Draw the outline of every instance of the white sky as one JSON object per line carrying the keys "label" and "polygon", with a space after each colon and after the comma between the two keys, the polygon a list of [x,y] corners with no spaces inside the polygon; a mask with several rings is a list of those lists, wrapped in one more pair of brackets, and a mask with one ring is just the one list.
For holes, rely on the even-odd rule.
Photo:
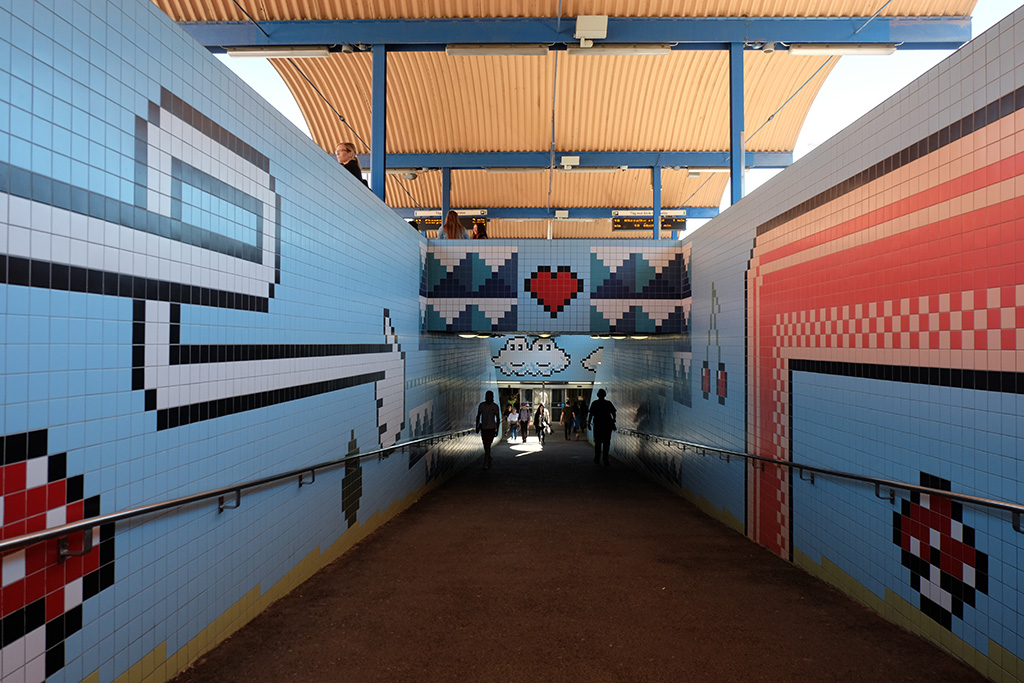
{"label": "white sky", "polygon": [[[898,51],[890,56],[844,56],[828,76],[809,112],[795,146],[794,160],[798,159],[892,95],[949,55],[949,51]],[[276,72],[265,59],[235,59],[220,55],[221,60],[309,137],[309,131],[294,99]],[[974,38],[1022,5],[1018,0],[979,0],[973,12],[972,28]],[[777,170],[750,170],[746,177],[747,193],[776,174]],[[695,219],[688,223],[687,235],[708,221]],[[752,134],[763,122],[747,121],[747,130]],[[722,210],[728,206],[730,193],[728,187],[723,194]]]}

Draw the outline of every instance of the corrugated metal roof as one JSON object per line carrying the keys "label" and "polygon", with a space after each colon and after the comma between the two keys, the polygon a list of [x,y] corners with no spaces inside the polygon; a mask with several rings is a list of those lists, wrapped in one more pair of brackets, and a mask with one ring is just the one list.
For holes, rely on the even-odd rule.
{"label": "corrugated metal roof", "polygon": [[[544,56],[449,56],[442,52],[393,52],[388,55],[388,153],[491,152],[549,152],[595,151],[723,151],[729,148],[728,55],[722,51],[674,51],[667,55],[578,55],[554,51]],[[650,208],[653,196],[649,169],[629,169],[610,173],[555,172],[498,174],[480,170],[453,170],[451,205],[458,207],[575,207]],[[353,141],[362,152],[371,144],[371,57],[364,51],[315,59],[271,60],[298,102],[315,141],[329,153],[343,140]],[[746,51],[744,55],[746,146],[747,151],[792,151],[812,101],[837,60]],[[257,21],[290,20],[507,17],[556,17],[559,12],[559,0],[508,0],[499,3],[474,0],[238,0]],[[780,0],[776,2],[745,0],[563,0],[560,13],[568,20],[587,13],[621,17],[757,17],[871,16],[881,3],[877,0]],[[662,170],[662,207],[718,207],[729,175],[707,174],[691,179],[685,170]],[[441,172],[426,170],[413,179],[388,176],[386,202],[400,208],[436,207],[441,205]],[[246,21],[233,0],[154,0],[171,18],[181,21]],[[967,16],[976,0],[892,0],[880,16]],[[612,237],[609,220],[575,223],[555,222],[555,237]],[[547,222],[513,222],[494,219],[490,229],[492,236],[547,237]]]}
{"label": "corrugated metal roof", "polygon": [[[315,20],[348,19],[427,18],[557,17],[561,6],[561,16],[569,18],[584,15],[603,15],[619,17],[754,17],[871,16],[881,4],[876,1],[844,0],[563,0],[503,0],[499,2],[481,2],[477,0],[239,0],[244,8],[258,20]],[[175,21],[245,21],[245,16],[231,0],[153,0]],[[975,0],[895,0],[881,12],[879,16],[966,16],[973,10]]]}

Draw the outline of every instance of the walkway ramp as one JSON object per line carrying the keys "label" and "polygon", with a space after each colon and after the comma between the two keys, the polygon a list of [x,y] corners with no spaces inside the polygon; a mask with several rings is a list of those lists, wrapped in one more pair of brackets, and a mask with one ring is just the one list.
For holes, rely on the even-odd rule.
{"label": "walkway ramp", "polygon": [[915,636],[901,630],[698,511],[694,507],[614,460],[608,467],[594,464],[591,445],[553,434],[542,451],[534,439],[495,446],[493,469],[468,468],[280,601],[181,676],[178,682],[385,681],[531,682],[544,681],[845,682],[898,680],[903,682],[984,681],[980,675]]}

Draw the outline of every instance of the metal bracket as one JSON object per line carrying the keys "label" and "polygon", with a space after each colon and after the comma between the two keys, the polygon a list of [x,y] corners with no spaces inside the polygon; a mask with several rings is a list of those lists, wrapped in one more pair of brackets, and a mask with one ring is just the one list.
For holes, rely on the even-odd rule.
{"label": "metal bracket", "polygon": [[1021,513],[1016,511],[1012,512],[1012,526],[1015,531],[1019,533],[1024,533],[1024,529],[1021,525]]}
{"label": "metal bracket", "polygon": [[311,469],[309,472],[311,476],[309,480],[304,480],[303,475],[306,473],[300,473],[298,480],[299,486],[300,488],[305,485],[310,485],[315,483],[315,469]]}
{"label": "metal bracket", "polygon": [[755,469],[758,469],[763,472],[765,469],[765,462],[762,460],[755,460],[751,463]]}
{"label": "metal bracket", "polygon": [[892,503],[894,503],[895,497],[894,490],[890,488],[888,491],[888,496],[881,495],[880,489],[881,485],[877,483],[875,485],[875,494],[879,499],[888,500]]}
{"label": "metal bracket", "polygon": [[234,491],[235,497],[235,501],[233,505],[225,503],[225,496],[221,496],[217,499],[219,503],[218,508],[218,512],[220,513],[227,509],[234,509],[240,507],[240,501],[241,489],[237,489]]}
{"label": "metal bracket", "polygon": [[804,477],[804,468],[798,468],[798,475],[801,480],[807,481],[813,485],[815,481],[814,472],[808,472],[809,478]]}
{"label": "metal bracket", "polygon": [[719,452],[718,455],[719,459],[720,459],[726,462],[730,462],[730,457],[729,453],[725,452]]}
{"label": "metal bracket", "polygon": [[58,542],[58,562],[63,562],[69,557],[79,557],[87,555],[93,548],[93,527],[83,531],[83,539],[81,551],[73,551],[69,549],[69,536],[61,537]]}

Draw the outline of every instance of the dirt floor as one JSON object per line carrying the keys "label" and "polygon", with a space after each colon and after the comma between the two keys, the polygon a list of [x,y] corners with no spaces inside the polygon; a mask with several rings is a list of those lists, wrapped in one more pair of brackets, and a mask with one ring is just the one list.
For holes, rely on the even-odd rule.
{"label": "dirt floor", "polygon": [[280,601],[175,680],[185,682],[377,681],[544,682],[552,681],[849,682],[983,682],[979,674],[752,543],[620,463],[594,465],[590,446],[556,437],[540,452],[518,444],[496,446],[494,468],[485,472],[475,463]]}

